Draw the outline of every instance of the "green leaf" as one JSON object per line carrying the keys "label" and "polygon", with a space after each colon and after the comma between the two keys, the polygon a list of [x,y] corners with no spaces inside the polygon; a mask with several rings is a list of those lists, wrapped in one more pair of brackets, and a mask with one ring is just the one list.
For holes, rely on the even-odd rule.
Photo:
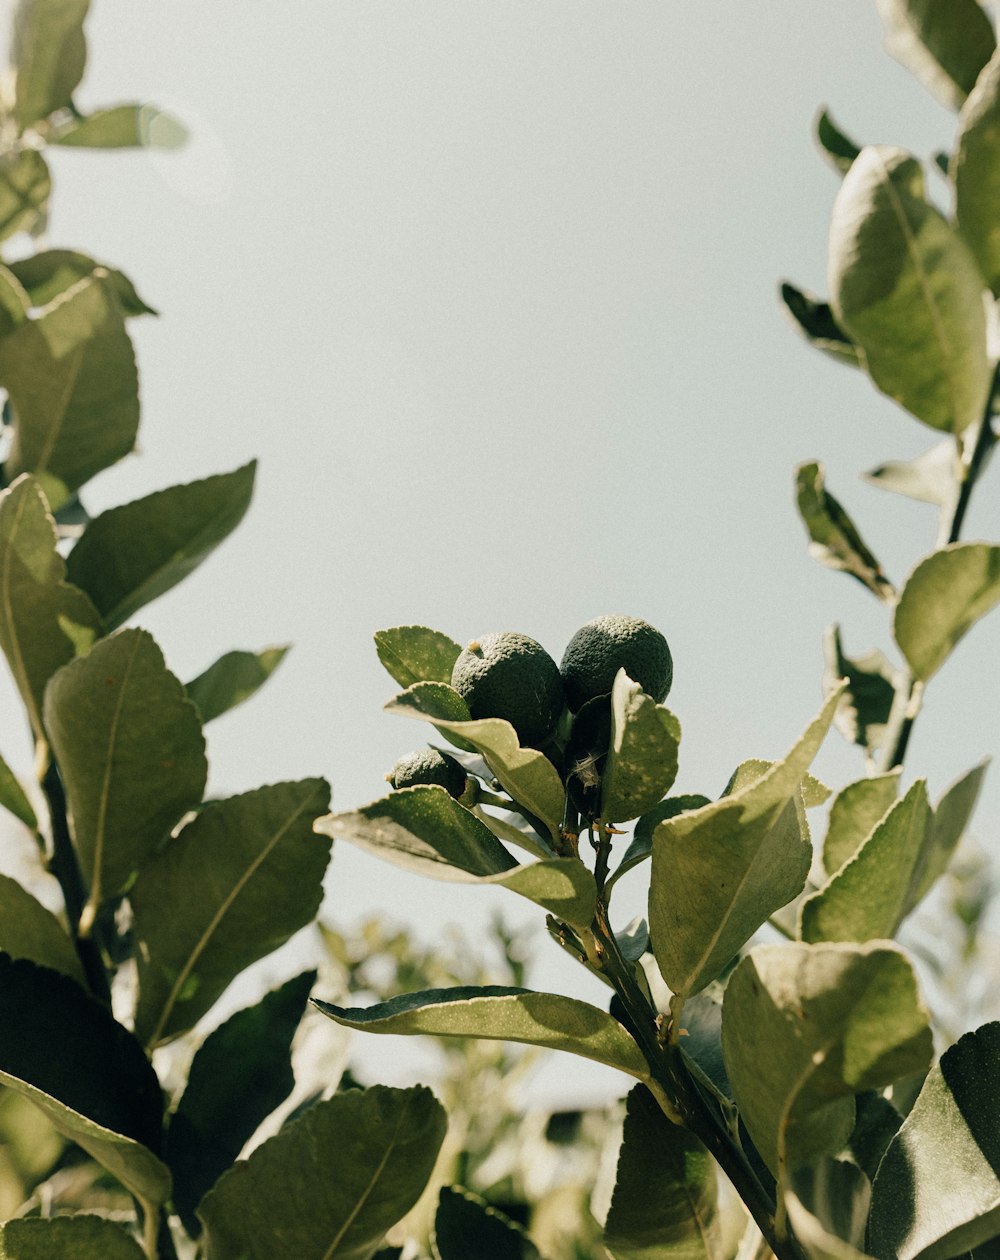
{"label": "green leaf", "polygon": [[1000,225],[997,221],[996,206],[1000,191],[1000,54],[994,52],[963,107],[959,125],[959,134],[949,172],[955,186],[955,216],[959,229],[977,259],[982,275],[994,294],[1000,291]]}
{"label": "green leaf", "polygon": [[134,917],[139,993],[135,1019],[136,1035],[151,1047],[192,1027],[243,969],[273,951],[314,918],[322,899],[322,882],[330,854],[330,842],[315,835],[312,824],[329,806],[329,788],[321,778],[275,784],[209,805],[141,869],[130,896]]}
{"label": "green leaf", "polygon": [[443,633],[420,626],[399,626],[376,632],[374,638],[379,659],[389,674],[400,686],[407,688],[417,682],[438,682],[450,685],[454,664],[462,650],[459,645]]}
{"label": "green leaf", "polygon": [[799,290],[785,281],[781,286],[780,293],[787,312],[800,332],[811,345],[839,361],[857,367],[862,365],[857,347],[839,326],[828,303],[807,292]]}
{"label": "green leaf", "polygon": [[901,772],[898,768],[887,773],[860,780],[846,786],[837,796],[831,808],[829,824],[822,852],[823,865],[828,875],[832,875],[854,855],[879,821],[896,800]]}
{"label": "green leaf", "polygon": [[469,1260],[473,1256],[499,1260],[540,1260],[539,1252],[523,1229],[477,1195],[459,1186],[445,1187],[440,1190],[438,1209],[435,1216],[433,1245],[435,1260]]}
{"label": "green leaf", "polygon": [[85,594],[65,581],[66,565],[56,548],[56,528],[38,484],[31,477],[22,477],[0,495],[0,642],[37,739],[44,738],[41,713],[45,686],[51,676],[80,650],[85,650],[100,631],[100,618]]}
{"label": "green leaf", "polygon": [[861,151],[859,146],[839,129],[826,109],[822,109],[818,116],[815,125],[816,140],[826,156],[837,171],[845,174]]}
{"label": "green leaf", "polygon": [[[553,839],[558,836],[565,802],[565,790],[557,771],[548,758],[535,749],[521,746],[513,726],[503,719],[448,719],[444,702],[452,706],[450,687],[428,682],[415,684],[384,706],[387,712],[398,712],[432,722],[438,730],[459,740],[459,746],[470,746],[481,754],[498,780],[511,797],[546,825]],[[464,700],[454,691],[454,698],[464,706]]]}
{"label": "green leaf", "polygon": [[931,816],[924,779],[916,781],[903,798],[893,805],[854,854],[817,893],[806,899],[801,908],[801,938],[806,941],[866,941],[878,938],[892,939],[903,919],[914,905],[921,872],[923,848]]}
{"label": "green leaf", "polygon": [[142,147],[150,147],[171,150],[181,148],[188,138],[187,129],[174,117],[150,104],[127,103],[98,110],[55,130],[47,137],[50,143],[62,146],[108,149]]}
{"label": "green leaf", "polygon": [[160,650],[148,632],[132,628],[100,640],[89,653],[58,670],[45,691],[44,719],[66,788],[76,852],[90,894],[84,914],[91,919],[101,901],[126,890],[137,870],[165,841],[182,814],[200,804],[207,776],[204,739],[197,713],[176,677],[166,667]]}
{"label": "green leaf", "polygon": [[9,267],[30,298],[30,305],[36,307],[47,306],[80,281],[89,278],[105,278],[113,289],[125,314],[131,316],[147,314],[155,315],[156,311],[142,300],[129,279],[120,271],[107,267],[84,253],[62,249],[42,251],[10,263]]}
{"label": "green leaf", "polygon": [[992,25],[983,8],[976,0],[877,0],[877,6],[885,28],[887,51],[910,71],[943,104],[957,110],[971,91],[982,68],[989,60],[996,46]]}
{"label": "green leaf", "polygon": [[71,107],[73,93],[83,76],[87,52],[83,26],[90,0],[19,0],[13,19],[11,63],[15,73],[14,118],[22,130],[59,109]]}
{"label": "green leaf", "polygon": [[945,793],[935,808],[928,830],[921,858],[921,867],[914,894],[913,905],[920,901],[944,872],[967,827],[975,807],[989,761],[987,758],[955,782]]}
{"label": "green leaf", "polygon": [[287,1098],[295,1084],[291,1063],[291,1043],[317,975],[312,970],[295,977],[251,1007],[238,1011],[206,1038],[195,1055],[179,1105],[169,1121],[165,1158],[174,1178],[173,1204],[189,1233],[196,1238],[202,1228],[194,1213],[202,1197],[232,1164],[260,1124]]}
{"label": "green leaf", "polygon": [[676,778],[681,734],[679,722],[671,712],[654,701],[623,669],[618,671],[611,693],[611,742],[602,781],[601,812],[604,820],[613,823],[635,818],[653,808],[664,796]]}
{"label": "green leaf", "polygon": [[317,821],[316,830],[333,838],[345,840],[405,868],[444,879],[460,879],[463,873],[474,876],[494,875],[517,866],[516,861],[483,823],[455,800],[444,788],[436,785],[421,785],[399,790],[358,810],[329,815]]}
{"label": "green leaf", "polygon": [[589,928],[594,918],[597,890],[593,875],[579,859],[572,857],[558,857],[518,866],[511,870],[478,879],[479,883],[500,885],[513,891],[539,905],[561,920],[578,927]]}
{"label": "green leaf", "polygon": [[30,297],[10,267],[0,264],[0,338],[7,335],[28,318],[31,302]]}
{"label": "green leaf", "polygon": [[404,1090],[375,1086],[363,1091],[349,1091],[317,1104],[225,1174],[203,1200],[199,1213],[204,1223],[210,1260],[274,1260],[279,1239],[281,1254],[301,1260],[369,1260],[389,1229],[414,1206],[431,1174],[446,1132],[447,1121],[443,1108],[425,1086]]}
{"label": "green leaf", "polygon": [[51,189],[51,178],[48,166],[39,152],[30,148],[8,153],[0,157],[0,241],[22,231],[34,232],[44,220]]}
{"label": "green leaf", "polygon": [[133,616],[137,610],[171,589],[197,568],[234,529],[246,513],[253,491],[256,460],[232,472],[167,489],[104,512],[90,523],[68,558],[69,579],[89,594],[109,629],[114,629]]}
{"label": "green leaf", "polygon": [[836,498],[825,489],[825,473],[822,465],[813,462],[800,465],[797,470],[797,499],[799,511],[811,540],[809,551],[815,559],[833,569],[848,573],[884,602],[892,602],[894,590],[879,563],[862,539],[851,519]]}
{"label": "green leaf", "polygon": [[800,1169],[792,1179],[792,1187],[785,1196],[790,1221],[809,1260],[867,1260],[862,1249],[872,1188],[867,1178],[857,1166],[844,1160],[827,1159],[812,1167]]}
{"label": "green leaf", "polygon": [[49,1218],[31,1218],[11,1220],[0,1226],[0,1254],[7,1260],[96,1260],[143,1260],[144,1253],[139,1245],[119,1224],[96,1215],[79,1213],[75,1215]]}
{"label": "green leaf", "polygon": [[775,763],[765,774],[710,805],[660,822],[654,834],[648,916],[654,953],[665,982],[675,994],[691,995],[708,984],[770,915],[797,895],[805,885],[812,857],[811,845],[802,831],[800,784],[830,725],[840,694],[835,691],[785,759]]}
{"label": "green leaf", "polygon": [[21,784],[4,759],[0,756],[0,804],[32,831],[37,833],[38,821],[35,812]]}
{"label": "green leaf", "polygon": [[864,748],[870,758],[884,741],[900,674],[879,649],[873,649],[862,656],[852,658],[845,655],[842,648],[839,626],[834,625],[828,630],[824,640],[825,669],[824,686],[828,692],[846,678],[847,684],[834,718],[834,723],[845,739]]}
{"label": "green leaf", "polygon": [[949,437],[910,461],[890,461],[862,475],[866,481],[883,489],[940,507],[950,504],[954,499],[958,482],[958,454],[954,440]]}
{"label": "green leaf", "polygon": [[962,1037],[929,1073],[913,1107],[883,1158],[874,1182],[867,1248],[880,1260],[943,1260],[969,1251],[1000,1233],[1000,1023],[992,1022]]}
{"label": "green leaf", "polygon": [[1000,546],[972,542],[952,544],[925,557],[915,568],[904,585],[894,616],[894,635],[916,678],[924,682],[933,675],[972,626],[1000,601]]}
{"label": "green leaf", "polygon": [[223,655],[205,671],[186,685],[188,695],[199,711],[203,725],[227,712],[251,697],[267,680],[289,651],[290,645],[278,645],[258,652],[232,651]]}
{"label": "green leaf", "polygon": [[85,977],[76,951],[68,935],[55,916],[40,903],[14,879],[0,874],[0,949],[12,958],[27,959],[73,978],[85,987]]}
{"label": "green leaf", "polygon": [[979,421],[991,389],[992,367],[987,351],[982,277],[966,243],[925,198],[923,173],[918,162],[905,151],[885,146],[867,146],[848,171],[835,203],[829,239],[829,280],[833,308],[839,323],[863,352],[867,369],[876,386],[929,426],[958,434]]}
{"label": "green leaf", "polygon": [[38,318],[30,319],[0,341],[0,383],[7,389],[14,420],[12,439],[6,468],[11,479],[24,471],[47,475],[52,485],[47,495],[55,508],[94,475],[132,451],[139,422],[138,380],[134,355],[115,288],[109,277],[94,276],[80,281],[42,311]]}
{"label": "green leaf", "polygon": [[883,944],[787,944],[758,946],[736,967],[728,983],[723,1009],[723,1048],[728,1074],[742,1118],[764,1162],[780,1181],[785,1171],[840,1151],[851,1135],[855,1114],[854,1094],[862,1090],[880,1088],[905,1075],[924,1069],[931,1059],[932,1037],[910,965],[903,953]]}
{"label": "green leaf", "polygon": [[649,1071],[641,1051],[626,1029],[611,1015],[587,1003],[561,995],[500,986],[442,988],[406,994],[367,1008],[345,1008],[321,1001],[313,1002],[322,1012],[340,1025],[367,1032],[400,1035],[428,1035],[510,1041],[562,1050],[612,1066],[645,1082]]}
{"label": "green leaf", "polygon": [[701,795],[683,795],[666,799],[637,820],[633,833],[633,837],[619,864],[608,881],[608,887],[634,867],[651,856],[655,829],[664,820],[685,812],[697,810],[711,803],[709,798]]}
{"label": "green leaf", "polygon": [[[134,1037],[112,1018],[111,1013],[68,977],[33,963],[0,955],[0,1081],[35,1103],[62,1134],[78,1144],[138,1197],[158,1206],[170,1193],[170,1173],[158,1158],[162,1127],[162,1098],[158,1079]],[[67,1030],[72,1030],[71,1053],[67,1053]]]}
{"label": "green leaf", "polygon": [[715,1165],[704,1146],[689,1130],[668,1120],[650,1092],[640,1084],[629,1092],[615,1187],[606,1221],[603,1242],[613,1260],[714,1260],[721,1252],[722,1240],[717,1211],[717,1181]]}

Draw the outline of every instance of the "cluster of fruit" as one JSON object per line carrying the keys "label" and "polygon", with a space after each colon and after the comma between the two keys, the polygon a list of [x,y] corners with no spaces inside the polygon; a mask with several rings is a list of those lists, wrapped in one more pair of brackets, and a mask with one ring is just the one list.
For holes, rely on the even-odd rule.
{"label": "cluster of fruit", "polygon": [[[469,643],[455,661],[450,684],[464,699],[473,719],[500,718],[510,722],[522,746],[540,749],[561,773],[574,806],[586,816],[596,808],[601,773],[611,738],[611,690],[621,669],[659,704],[666,698],[672,682],[673,662],[665,636],[643,619],[614,613],[591,620],[573,635],[559,665],[539,643],[525,634],[509,631],[489,634]],[[401,757],[386,778],[395,789],[430,783],[444,786],[457,800],[467,792],[467,774],[456,759],[431,747]]]}

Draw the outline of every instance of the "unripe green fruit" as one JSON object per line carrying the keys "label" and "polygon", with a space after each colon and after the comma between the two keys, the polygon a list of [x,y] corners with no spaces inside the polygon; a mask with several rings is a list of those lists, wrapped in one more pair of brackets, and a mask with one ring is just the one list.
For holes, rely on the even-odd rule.
{"label": "unripe green fruit", "polygon": [[456,800],[462,796],[466,787],[466,773],[462,766],[450,756],[432,748],[413,752],[399,759],[386,778],[395,789],[421,785],[439,785],[447,789]]}
{"label": "unripe green fruit", "polygon": [[575,713],[589,700],[610,693],[617,673],[622,668],[649,695],[659,703],[665,699],[672,683],[673,665],[668,643],[662,633],[642,619],[620,614],[597,617],[575,632],[567,647],[560,667],[565,687],[567,703]]}
{"label": "unripe green fruit", "polygon": [[552,733],[564,708],[564,691],[559,669],[552,657],[534,639],[516,632],[504,632],[486,635],[474,641],[459,655],[453,670],[451,684],[465,699],[473,718],[502,718],[511,723],[523,745],[538,747]]}

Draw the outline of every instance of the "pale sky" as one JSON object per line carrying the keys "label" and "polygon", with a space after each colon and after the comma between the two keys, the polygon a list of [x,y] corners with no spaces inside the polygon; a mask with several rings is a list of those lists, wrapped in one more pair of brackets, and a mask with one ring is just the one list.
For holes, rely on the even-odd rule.
{"label": "pale sky", "polygon": [[[883,52],[873,0],[824,5],[792,0],[609,3],[605,0],[422,0],[418,3],[94,0],[82,108],[141,98],[171,108],[194,133],[181,155],[57,153],[50,244],[81,249],[127,272],[162,318],[133,323],[143,390],[142,450],[85,489],[90,511],[260,458],[258,489],[248,520],[195,576],[139,616],[185,680],[227,650],[292,641],[295,649],[258,698],[208,728],[212,792],[225,795],[284,778],[327,775],[339,810],[373,800],[395,758],[424,742],[426,728],[380,711],[396,688],[377,661],[371,635],[386,625],[426,623],[461,641],[514,628],[538,638],[557,659],[577,626],[605,611],[642,615],[666,633],[676,660],[672,707],[685,730],[677,790],[717,795],[741,759],[782,755],[820,705],[823,628],[840,619],[848,653],[892,645],[884,612],[859,585],[812,562],[793,502],[793,466],[813,458],[897,582],[935,541],[934,511],[860,483],[858,472],[930,447],[937,436],[878,394],[865,378],[807,348],[782,317],[775,291],[781,278],[825,294],[826,229],[838,183],[809,134],[821,103],[856,140],[901,144],[924,156],[951,143],[955,120]],[[928,773],[932,798],[985,755],[1000,753],[1000,613],[977,627],[933,683],[909,753],[907,779]],[[376,911],[408,922],[430,940],[448,918],[468,926],[498,903],[520,921],[533,911],[518,899],[418,880],[338,844],[329,878],[331,917],[343,927]],[[535,982],[604,1000],[541,936]],[[862,758],[832,733],[815,768],[835,788],[863,774]],[[1000,539],[996,468],[978,491],[964,536]],[[1000,767],[994,767],[973,824],[995,853],[1000,839]],[[646,873],[623,882],[620,914],[641,912]],[[17,720],[5,722],[5,756],[25,769]]]}

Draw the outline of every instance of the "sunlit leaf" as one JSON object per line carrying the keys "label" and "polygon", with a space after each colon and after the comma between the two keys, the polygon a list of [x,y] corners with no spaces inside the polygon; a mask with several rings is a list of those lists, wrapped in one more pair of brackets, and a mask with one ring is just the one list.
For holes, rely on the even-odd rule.
{"label": "sunlit leaf", "polygon": [[996,46],[992,24],[978,0],[875,0],[885,28],[887,50],[945,105],[958,110],[971,91],[982,68],[989,60]]}
{"label": "sunlit leaf", "polygon": [[144,1260],[144,1252],[131,1235],[118,1223],[90,1213],[79,1213],[71,1216],[41,1217],[10,1220],[0,1226],[0,1254],[7,1260],[96,1260]]}
{"label": "sunlit leaf", "polygon": [[678,814],[699,809],[711,803],[709,798],[701,795],[686,795],[668,798],[638,819],[634,828],[633,837],[608,883],[612,884],[619,878],[637,865],[651,856],[655,830],[659,823]]}
{"label": "sunlit leaf", "polygon": [[185,690],[198,709],[203,725],[229,711],[251,697],[268,679],[290,650],[290,644],[265,648],[259,652],[243,651],[232,651],[223,655],[206,670],[188,683]]}
{"label": "sunlit leaf", "polygon": [[143,301],[130,280],[120,271],[105,266],[86,254],[63,249],[41,251],[11,262],[9,268],[29,296],[31,307],[46,307],[82,279],[104,276],[113,289],[126,315],[156,314],[155,310]]}
{"label": "sunlit leaf", "polygon": [[461,646],[443,633],[421,626],[401,626],[379,631],[374,636],[379,659],[394,680],[405,689],[418,682],[438,682],[450,685],[454,663],[462,651]]}
{"label": "sunlit leaf", "polygon": [[15,959],[27,959],[76,979],[82,986],[86,983],[79,958],[70,938],[55,916],[15,880],[5,875],[0,875],[0,950]]}
{"label": "sunlit leaf", "polygon": [[909,461],[889,461],[862,475],[869,483],[901,495],[941,507],[953,500],[957,481],[957,466],[959,457],[954,440],[949,438],[937,444],[919,456]]}
{"label": "sunlit leaf", "polygon": [[786,1206],[797,1237],[809,1260],[867,1260],[863,1247],[871,1190],[867,1177],[857,1166],[845,1160],[826,1159],[815,1165],[798,1170],[786,1195]]}
{"label": "sunlit leaf", "polygon": [[188,138],[188,132],[178,119],[150,104],[126,103],[98,110],[65,126],[61,126],[48,135],[48,142],[63,146],[108,149],[147,147],[171,150],[181,148]]}
{"label": "sunlit leaf", "polygon": [[894,635],[916,678],[925,681],[933,675],[972,626],[1000,601],[1000,546],[972,542],[952,544],[929,555],[916,566],[904,585],[894,616]]}
{"label": "sunlit leaf", "polygon": [[620,670],[615,680],[611,696],[612,735],[602,782],[601,811],[604,820],[613,823],[635,818],[653,808],[671,787],[677,775],[680,724],[672,713],[643,692],[641,687]]}
{"label": "sunlit leaf", "polygon": [[831,808],[829,824],[822,851],[824,870],[832,876],[858,849],[897,798],[900,770],[896,769],[888,773],[863,779],[848,785],[839,793]]}
{"label": "sunlit leaf", "polygon": [[29,148],[0,155],[0,241],[22,231],[33,232],[43,221],[51,189],[51,177],[45,160],[37,150]]}
{"label": "sunlit leaf", "polygon": [[14,14],[10,61],[15,73],[14,118],[22,129],[60,109],[71,105],[72,95],[83,75],[87,52],[83,26],[90,0],[19,0]]}
{"label": "sunlit leaf", "polygon": [[0,756],[0,804],[32,831],[37,831],[38,821],[34,810],[21,784],[4,759]]}
{"label": "sunlit leaf", "polygon": [[797,495],[798,509],[811,540],[809,551],[817,560],[831,568],[848,573],[883,601],[891,601],[894,595],[893,588],[877,560],[867,547],[850,518],[837,499],[826,490],[823,466],[813,462],[800,465],[797,471]]}

